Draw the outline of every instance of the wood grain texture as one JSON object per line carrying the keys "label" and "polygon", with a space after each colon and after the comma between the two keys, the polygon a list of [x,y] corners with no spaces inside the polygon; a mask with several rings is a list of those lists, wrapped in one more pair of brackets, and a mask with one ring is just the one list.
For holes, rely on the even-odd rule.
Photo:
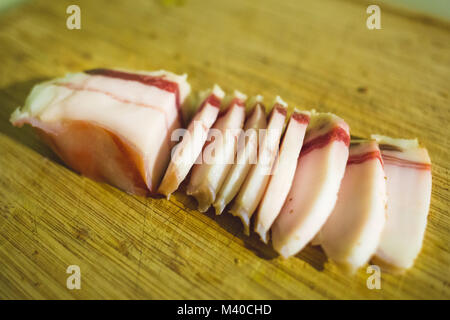
{"label": "wood grain texture", "polygon": [[[66,7],[74,1],[37,0],[7,11],[0,16],[0,239],[0,298],[151,298],[250,298],[367,298],[371,299],[450,298],[450,231],[449,214],[450,28],[448,23],[416,18],[382,6],[382,30],[369,31],[365,26],[367,3],[357,1],[208,1],[186,0],[179,6],[166,6],[156,1],[78,1],[82,14],[82,30],[66,30]],[[226,213],[216,218],[211,210],[205,215],[195,210],[196,203],[181,190],[169,200],[130,196],[108,185],[96,183],[69,170],[36,137],[30,128],[14,129],[8,121],[10,113],[23,102],[32,85],[41,80],[95,67],[117,67],[152,70],[162,68],[181,73],[187,72],[194,89],[204,89],[217,82],[227,90],[238,89],[248,94],[264,94],[269,101],[278,94],[292,106],[333,112],[343,117],[350,125],[352,134],[362,136],[378,133],[400,137],[418,137],[429,150],[433,163],[433,186],[431,207],[423,249],[413,268],[401,276],[382,273],[382,290],[369,290],[366,286],[367,275],[364,269],[352,277],[343,273],[327,259],[320,249],[308,247],[294,258],[283,260],[254,236],[245,237],[238,219]],[[82,276],[81,290],[66,289],[67,265],[80,265]]]}

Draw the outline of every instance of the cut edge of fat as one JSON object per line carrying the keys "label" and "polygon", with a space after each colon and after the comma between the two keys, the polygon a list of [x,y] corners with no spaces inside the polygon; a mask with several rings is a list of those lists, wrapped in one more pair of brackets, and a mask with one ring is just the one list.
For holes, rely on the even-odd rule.
{"label": "cut edge of fat", "polygon": [[[258,162],[252,166],[241,188],[238,193],[230,210],[231,214],[240,218],[244,226],[244,233],[249,236],[250,232],[250,220],[258,205],[261,200],[265,189],[269,180],[269,175],[264,176],[257,187],[257,192],[248,194],[248,190],[250,189],[250,185],[261,173],[257,170],[260,170],[260,163],[258,157]],[[286,120],[286,113],[281,115],[283,119],[283,123],[281,128],[277,134],[276,145],[276,150],[275,154],[271,154],[270,157],[271,167],[273,168],[274,161],[278,153],[279,144]],[[283,108],[286,109],[287,105],[277,95],[274,104],[282,104]],[[257,202],[249,205],[244,205],[243,201],[247,202],[250,200],[242,198],[245,198],[249,196],[253,196],[252,201]],[[273,112],[266,127],[268,131],[270,128],[271,122],[275,120],[275,115]],[[269,146],[266,145],[267,141],[266,135],[263,139],[262,145],[272,150]],[[258,149],[258,156],[260,155],[260,151]],[[276,123],[273,124],[275,127]]]}
{"label": "cut edge of fat", "polygon": [[[231,167],[229,163],[214,163],[212,164],[202,163],[194,166],[190,181],[188,185],[187,192],[188,195],[195,197],[198,203],[198,210],[205,213],[214,202],[218,192],[228,173]],[[213,128],[220,126],[220,131],[230,129],[242,129],[245,119],[245,109],[235,103],[232,103],[233,99],[229,99],[229,96],[225,96],[224,100],[228,100],[224,114],[222,118],[216,120]],[[235,143],[237,139],[233,139],[233,148],[228,150],[222,142],[219,146],[221,148],[225,148],[225,151],[230,151],[226,156],[235,157]],[[216,185],[212,185],[210,180],[211,172],[216,172],[217,166],[222,169],[219,176],[214,176]],[[233,117],[241,120],[239,126],[230,126]],[[223,127],[225,123],[227,126]]]}
{"label": "cut edge of fat", "polygon": [[[432,181],[432,174],[430,169],[410,168],[390,163],[385,160],[385,165],[387,192],[387,213],[386,226],[382,234],[379,246],[375,255],[371,261],[378,264],[387,271],[399,274],[403,273],[412,266],[420,253],[422,249],[428,218],[431,199]],[[399,156],[398,158],[402,160],[411,161],[431,165],[431,161],[427,149],[420,146],[417,139],[398,139],[377,135],[372,135],[379,142],[399,147],[402,150],[382,150],[382,156],[389,155]],[[404,197],[396,198],[392,196],[392,192],[399,193],[409,192],[409,194],[415,191],[417,193],[408,197],[407,204]],[[416,238],[412,238],[411,234],[407,237],[408,241],[404,242],[404,234],[402,234],[409,225],[410,227],[405,231],[411,233],[411,228],[415,232]],[[400,207],[403,211],[407,205],[413,206],[411,207],[406,220],[404,214],[397,212]],[[391,170],[400,170],[392,176]],[[417,203],[412,205],[412,201],[418,201],[419,197],[421,200]],[[393,178],[398,185],[391,184]],[[403,177],[399,179],[400,174],[403,173]],[[422,189],[418,194],[418,187]],[[399,236],[401,239],[394,239]],[[394,214],[394,219],[390,216]],[[391,189],[396,186],[395,190]],[[395,221],[393,225],[391,221]],[[403,203],[398,204],[403,200]]]}
{"label": "cut edge of fat", "polygon": [[[257,145],[255,149],[248,150],[248,144],[252,141],[248,141],[244,146],[245,150],[246,150],[244,154],[238,154],[239,157],[244,157],[245,162],[241,163],[239,158],[235,164],[231,168],[224,182],[219,191],[216,199],[213,204],[215,209],[216,215],[220,215],[226,207],[236,195],[244,182],[252,164],[248,162],[246,158],[256,155],[257,151]],[[253,110],[250,116],[247,120],[244,126],[244,130],[252,129],[257,130],[266,128],[266,114],[264,109],[260,103],[256,102]],[[262,119],[253,119],[259,114],[255,114],[259,110]],[[255,139],[258,140],[257,134]],[[248,123],[253,121],[255,123]],[[238,141],[242,144],[241,140]]]}
{"label": "cut edge of fat", "polygon": [[[298,210],[298,208],[291,208],[294,204],[286,202],[274,223],[272,229],[272,239],[273,247],[285,258],[289,257],[301,251],[314,237],[320,230],[334,207],[342,178],[343,178],[348,157],[348,147],[342,148],[342,142],[334,141],[319,149],[315,150],[304,156],[308,158],[315,154],[324,152],[328,153],[333,152],[344,152],[345,156],[339,164],[340,173],[333,176],[333,172],[337,169],[334,157],[329,156],[327,162],[327,171],[326,180],[322,183],[323,187],[315,190],[321,190],[315,196],[315,200],[311,209],[314,213],[321,212],[326,209],[325,219],[321,215],[318,228],[314,230],[312,235],[299,237],[298,233],[300,229],[305,229],[304,225],[310,225],[312,221],[311,213],[301,218],[301,222],[297,222],[298,218],[290,221],[295,216],[289,217],[291,210]],[[349,128],[347,123],[341,118],[331,113],[317,113],[312,109],[310,123],[308,126],[304,141],[306,142],[308,133],[313,132],[314,137],[320,136],[313,131],[316,126],[310,128],[312,120],[317,117],[324,118],[328,121],[333,122],[328,127],[340,126],[346,130],[349,135]],[[297,175],[301,170],[305,170],[305,165],[302,165],[300,157],[291,189],[286,199],[294,199],[299,184]],[[287,225],[291,225],[293,222],[300,225],[293,228],[292,226],[288,236],[284,235],[286,231],[279,231],[280,228],[285,229]],[[325,209],[319,209],[325,204],[327,204]],[[334,177],[338,182],[331,183]],[[330,168],[330,164],[333,164]]]}
{"label": "cut edge of fat", "polygon": [[[271,196],[266,194],[271,190],[272,183],[281,182],[281,181],[275,181],[277,175],[276,171],[270,178],[263,196],[258,207],[256,224],[255,225],[255,232],[258,233],[262,241],[267,244],[269,240],[270,229],[273,223],[280,212],[287,197],[291,188],[297,166],[299,154],[300,154],[306,130],[308,123],[300,124],[294,124],[292,125],[298,125],[304,127],[303,131],[303,135],[299,141],[299,145],[293,145],[299,148],[296,151],[296,157],[291,159],[296,162],[293,165],[293,171],[289,181],[283,181],[283,182],[288,184],[288,188],[285,193],[280,207],[279,208],[278,212],[276,212],[270,224],[271,225],[266,225],[261,222],[262,217],[260,216],[263,214],[267,215],[267,211],[262,211],[265,206],[266,196]],[[294,114],[304,114],[310,116],[311,112],[299,110],[298,108],[294,108],[287,125],[282,142],[281,141],[280,151],[278,155],[279,159],[277,161],[275,165],[279,165],[279,161],[285,161],[289,160],[289,155],[285,155],[285,143],[289,143],[288,139],[289,129],[291,125],[291,121],[295,122],[297,121],[293,118]],[[286,168],[279,168],[276,170],[282,170]]]}
{"label": "cut edge of fat", "polygon": [[[383,166],[379,158],[372,158],[360,163],[348,164],[340,188],[336,204],[329,218],[320,231],[321,239],[321,244],[328,257],[349,273],[355,273],[357,269],[366,264],[376,252],[384,226],[386,217],[386,181]],[[352,154],[352,148],[363,148],[362,152],[356,149],[356,155],[361,155],[367,152],[377,151],[381,154],[376,141],[351,140],[361,144],[350,146],[350,158]],[[345,229],[347,224],[340,225],[339,221],[350,221],[351,229]],[[360,190],[369,192],[363,196],[364,203],[357,194]],[[355,190],[344,190],[344,187],[358,188]],[[355,176],[356,173],[360,173],[364,170],[364,176]],[[341,230],[332,230],[339,226]],[[357,204],[358,211],[354,211]],[[370,182],[373,188],[368,187]],[[355,199],[353,195],[357,196],[355,205]]]}
{"label": "cut edge of fat", "polygon": [[[183,158],[179,161],[175,161],[173,157],[177,156],[177,150],[173,153],[169,164],[158,190],[158,192],[163,194],[169,199],[171,194],[176,190],[188,174],[198,156],[201,152],[206,141],[208,132],[206,132],[204,141],[200,149],[194,158],[189,159],[187,164],[183,162]],[[206,112],[204,109],[200,110],[200,106],[212,95],[216,96],[217,98],[222,99],[225,94],[217,84],[211,89],[206,90],[200,94],[205,98],[202,100],[198,100],[198,106],[196,106],[196,113],[191,121],[194,121],[200,114]],[[192,152],[192,144],[197,142],[183,139],[173,148],[184,148],[188,147]],[[215,111],[216,107],[212,107],[212,111],[215,116],[212,122],[207,124],[203,124],[208,130],[213,126],[219,110]],[[196,133],[194,127],[190,127],[195,125],[191,122],[188,127],[192,139]],[[183,166],[184,165],[186,170],[183,169],[180,176],[179,168]],[[172,179],[176,179],[176,182],[171,183]],[[190,145],[186,145],[187,142]]]}

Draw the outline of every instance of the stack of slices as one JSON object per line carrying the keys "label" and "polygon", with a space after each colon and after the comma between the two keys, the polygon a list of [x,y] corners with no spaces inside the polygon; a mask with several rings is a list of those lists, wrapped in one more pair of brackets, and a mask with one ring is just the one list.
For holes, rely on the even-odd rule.
{"label": "stack of slices", "polygon": [[82,174],[99,181],[105,181],[130,193],[139,195],[162,194],[168,198],[188,176],[187,193],[197,199],[199,211],[206,212],[211,206],[218,215],[226,210],[241,219],[246,235],[253,228],[265,244],[271,241],[276,251],[286,258],[296,254],[309,244],[321,246],[329,258],[349,270],[354,271],[372,259],[394,271],[409,269],[420,251],[426,226],[431,193],[431,163],[426,149],[419,146],[417,140],[396,139],[375,135],[368,139],[350,139],[349,125],[335,114],[295,110],[288,115],[287,104],[278,96],[270,106],[268,116],[261,95],[250,98],[238,91],[228,95],[218,86],[191,96],[190,105],[196,111],[185,129],[182,108],[187,106],[190,87],[186,78],[166,71],[144,72],[104,69],[94,69],[35,85],[23,106],[12,114],[11,121],[16,127],[29,123],[67,165]]}

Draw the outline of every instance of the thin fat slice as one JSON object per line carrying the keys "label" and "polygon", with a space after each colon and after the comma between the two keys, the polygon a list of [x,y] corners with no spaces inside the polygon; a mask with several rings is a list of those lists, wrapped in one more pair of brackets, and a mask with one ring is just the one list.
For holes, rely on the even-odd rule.
{"label": "thin fat slice", "polygon": [[235,197],[243,183],[249,171],[252,164],[256,163],[258,146],[258,139],[259,129],[266,129],[266,114],[263,106],[260,97],[255,97],[256,103],[254,105],[252,112],[245,124],[244,130],[241,134],[239,138],[237,151],[236,162],[232,167],[215,200],[214,205],[217,214],[220,215],[228,203]]}
{"label": "thin fat slice", "polygon": [[279,213],[283,205],[291,187],[298,161],[299,154],[302,147],[305,134],[310,118],[310,113],[295,110],[291,116],[286,130],[280,150],[278,160],[275,165],[273,172],[258,209],[255,230],[260,236],[263,242],[267,243],[269,239],[269,231],[272,225]]}
{"label": "thin fat slice", "polygon": [[272,227],[272,242],[275,249],[285,258],[295,255],[305,247],[323,226],[334,207],[342,178],[343,178],[348,157],[350,139],[348,126],[341,118],[329,113],[317,113],[313,112],[308,127],[291,189],[280,213]]}
{"label": "thin fat slice", "polygon": [[130,193],[141,195],[155,193],[169,161],[171,145],[170,136],[172,131],[180,126],[180,107],[191,90],[185,76],[180,76],[164,71],[147,72],[143,71],[136,72],[105,69],[95,69],[80,73],[69,74],[65,77],[42,83],[35,86],[26,101],[25,106],[16,110],[11,117],[11,122],[16,126],[31,124],[42,137],[66,164],[82,174],[99,181],[105,181]]}
{"label": "thin fat slice", "polygon": [[273,107],[266,131],[261,129],[257,162],[251,168],[230,210],[233,215],[239,217],[242,221],[246,234],[249,235],[250,219],[260,202],[272,172],[273,165],[277,156],[280,138],[282,134],[287,112],[286,105],[278,96]]}
{"label": "thin fat slice", "polygon": [[245,109],[244,104],[246,96],[236,91],[234,97],[229,104],[227,109],[218,119],[212,129],[210,130],[208,139],[199,158],[193,168],[192,173],[187,190],[187,194],[195,197],[198,203],[198,208],[200,212],[205,212],[215,200],[216,195],[224,181],[234,161],[235,157],[238,138],[242,130],[245,118]]}
{"label": "thin fat slice", "polygon": [[427,150],[419,145],[417,140],[394,139],[377,135],[371,136],[379,142],[385,169],[387,189],[387,215],[386,222],[376,254],[374,261],[391,271],[400,272],[412,266],[421,249],[426,227],[431,195],[432,182],[431,163]]}
{"label": "thin fat slice", "polygon": [[179,186],[188,174],[202,150],[208,135],[209,130],[216,120],[219,112],[221,101],[224,97],[224,93],[217,84],[212,90],[202,93],[200,99],[202,102],[196,114],[192,120],[183,136],[182,141],[174,147],[174,151],[164,177],[160,186],[158,192],[164,195],[168,198]]}
{"label": "thin fat slice", "polygon": [[375,253],[380,240],[381,233],[385,225],[386,207],[386,182],[380,150],[376,141],[360,140],[351,141],[349,157],[344,177],[341,184],[335,208],[320,232],[320,242],[328,257],[351,272],[366,264]]}

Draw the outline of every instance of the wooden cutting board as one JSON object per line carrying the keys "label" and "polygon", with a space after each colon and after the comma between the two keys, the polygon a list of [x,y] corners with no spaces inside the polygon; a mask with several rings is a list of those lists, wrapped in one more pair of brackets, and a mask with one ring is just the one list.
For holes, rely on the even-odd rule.
{"label": "wooden cutting board", "polygon": [[[8,10],[0,15],[0,298],[201,298],[275,298],[368,298],[372,299],[411,298],[450,298],[450,228],[449,217],[450,23],[419,16],[381,5],[382,30],[367,30],[367,3],[359,1],[196,1],[75,1],[81,8],[81,30],[67,30],[66,25],[66,7],[74,1],[37,0]],[[353,135],[362,136],[378,133],[399,137],[418,137],[429,150],[433,163],[433,186],[431,207],[423,249],[413,268],[403,275],[381,274],[381,290],[371,290],[365,285],[369,275],[364,268],[352,277],[342,272],[316,247],[308,247],[294,258],[284,260],[255,236],[244,237],[239,220],[227,214],[217,217],[211,212],[204,214],[196,211],[196,202],[179,191],[169,200],[130,196],[110,186],[81,177],[63,165],[29,128],[13,128],[8,121],[10,113],[23,102],[31,87],[39,81],[94,67],[116,67],[153,70],[162,68],[180,73],[187,72],[194,89],[203,89],[218,83],[228,91],[238,89],[248,94],[263,94],[268,101],[278,94],[292,106],[334,112],[348,121]],[[81,290],[69,290],[66,286],[68,265],[79,265],[81,272]]]}

